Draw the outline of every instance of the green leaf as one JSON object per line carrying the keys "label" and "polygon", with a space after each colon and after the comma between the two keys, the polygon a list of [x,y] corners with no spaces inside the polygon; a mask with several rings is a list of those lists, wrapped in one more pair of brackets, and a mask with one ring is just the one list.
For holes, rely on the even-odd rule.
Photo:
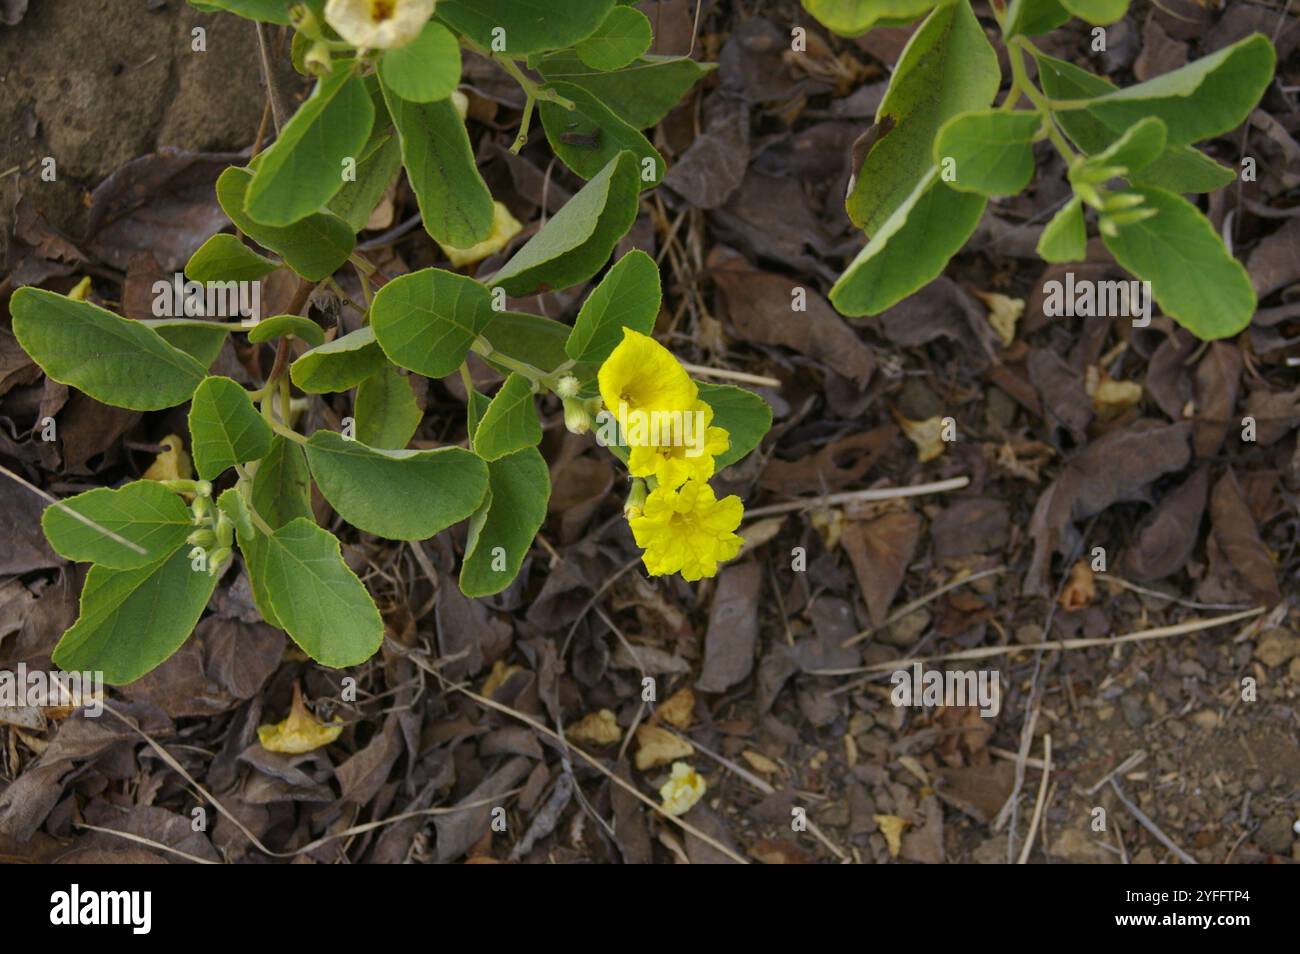
{"label": "green leaf", "polygon": [[244,198],[252,177],[246,169],[231,167],[219,176],[216,187],[218,201],[222,209],[240,231],[246,234],[263,247],[279,254],[290,268],[304,278],[317,283],[329,276],[347,260],[355,245],[355,233],[346,222],[331,213],[315,213],[287,227],[275,227],[257,223],[244,212]]}
{"label": "green leaf", "polygon": [[833,32],[843,36],[855,37],[867,32],[881,20],[913,20],[923,15],[938,4],[935,0],[802,0],[803,7],[821,23]]}
{"label": "green leaf", "polygon": [[1166,129],[1162,121],[1154,117],[1149,117],[1135,123],[1107,148],[1086,160],[1085,165],[1096,167],[1123,167],[1131,172],[1144,168],[1163,154],[1166,146]]}
{"label": "green leaf", "polygon": [[844,315],[875,315],[918,290],[941,273],[949,258],[961,248],[977,226],[986,203],[984,196],[952,190],[939,180],[936,167],[930,171],[907,199],[879,229],[834,285],[830,293],[831,303]]}
{"label": "green leaf", "polygon": [[1153,296],[1163,311],[1202,339],[1226,338],[1247,327],[1255,311],[1256,298],[1246,269],[1230,255],[1209,221],[1190,203],[1178,195],[1158,189],[1138,188],[1132,190],[1144,198],[1143,208],[1157,210],[1156,216],[1135,223],[1118,226],[1117,237],[1102,236],[1105,244],[1120,265],[1139,278],[1150,282]]}
{"label": "green leaf", "polygon": [[492,462],[527,447],[534,447],[541,441],[542,433],[534,401],[531,382],[520,374],[511,373],[490,403],[476,429],[473,442],[474,452],[486,461]]}
{"label": "green leaf", "polygon": [[325,393],[349,390],[379,370],[384,365],[384,354],[375,338],[373,326],[365,326],[335,340],[309,350],[296,359],[290,367],[291,380],[302,390],[311,393]]}
{"label": "green leaf", "polygon": [[1074,197],[1050,220],[1044,229],[1037,244],[1037,253],[1046,261],[1056,263],[1083,261],[1086,257],[1086,229],[1082,201],[1079,197]]}
{"label": "green leaf", "polygon": [[313,515],[311,504],[311,476],[302,447],[294,441],[275,434],[270,452],[256,464],[253,474],[252,505],[262,520],[274,530],[299,517],[311,519]]}
{"label": "green leaf", "polygon": [[322,208],[343,186],[344,163],[354,161],[368,140],[374,119],[374,108],[362,80],[340,65],[333,73],[320,79],[312,96],[294,114],[271,147],[259,155],[258,165],[245,197],[245,212],[259,224],[282,227],[298,222]]}
{"label": "green leaf", "polygon": [[1106,81],[1068,63],[1038,54],[1043,90],[1053,99],[1089,99],[1087,106],[1056,113],[1064,127],[1086,152],[1098,152],[1139,120],[1152,115],[1166,123],[1168,146],[1178,146],[1216,136],[1236,128],[1257,104],[1272,77],[1276,58],[1272,45],[1261,33],[1253,35],[1185,66],[1135,86],[1118,89]]}
{"label": "green leaf", "polygon": [[244,565],[252,591],[254,603],[258,611],[267,623],[278,628],[282,628],[274,612],[265,580],[266,556],[270,537],[256,528],[252,521],[247,502],[234,487],[221,492],[216,504],[231,519],[235,529],[235,538],[243,558]]}
{"label": "green leaf", "polygon": [[472,597],[488,596],[502,591],[513,581],[545,518],[550,491],[549,473],[545,462],[538,450],[530,447],[495,461],[489,465],[490,489],[483,506],[471,519],[466,546],[466,554],[460,575],[460,588],[465,595]]}
{"label": "green leaf", "polygon": [[189,5],[203,12],[230,12],[245,18],[282,25],[287,25],[291,23],[289,11],[295,0],[189,0]]}
{"label": "green leaf", "polygon": [[443,377],[454,372],[465,359],[474,340],[493,319],[491,294],[483,285],[465,276],[435,268],[428,268],[400,276],[385,284],[375,296],[371,308],[371,327],[380,347],[390,360],[400,366],[431,378]]}
{"label": "green leaf", "polygon": [[958,114],[987,107],[996,93],[1000,80],[997,58],[967,0],[957,0],[935,10],[915,32],[901,56],[876,117],[877,138],[858,171],[846,208],[854,224],[873,236],[912,195],[931,166],[933,142],[944,123]]}
{"label": "green leaf", "polygon": [[358,386],[354,408],[356,420],[356,436],[363,444],[383,449],[400,449],[406,447],[420,424],[423,414],[412,389],[410,377],[402,374],[391,364],[385,363],[381,369]]}
{"label": "green leaf", "polygon": [[728,385],[717,385],[697,382],[700,398],[715,410],[712,425],[726,429],[730,433],[731,443],[727,451],[716,459],[715,465],[718,470],[740,461],[756,447],[771,427],[772,409],[759,395],[745,389]]}
{"label": "green leaf", "polygon": [[658,184],[666,170],[663,158],[637,129],[623,121],[590,93],[573,84],[557,81],[551,84],[555,92],[571,100],[575,107],[572,111],[550,101],[539,102],[538,108],[548,140],[557,156],[572,170],[583,178],[590,179],[601,171],[625,149],[635,155],[638,171],[644,170],[649,163],[653,163],[653,179],[640,175],[640,188],[645,189]]}
{"label": "green leaf", "polygon": [[504,288],[508,295],[519,296],[535,291],[544,284],[553,290],[561,290],[588,279],[605,264],[618,241],[632,225],[636,215],[640,181],[636,159],[630,152],[623,152],[613,159],[575,195],[489,280],[491,285]]}
{"label": "green leaf", "polygon": [[487,466],[480,458],[460,447],[446,447],[433,450],[382,450],[371,448],[328,431],[317,430],[305,445],[311,472],[323,495],[345,521],[368,533],[394,540],[424,540],[472,514],[482,501],[488,484]]}
{"label": "green leaf", "polygon": [[575,45],[574,50],[585,65],[602,71],[617,70],[629,65],[648,50],[653,40],[653,32],[649,19],[641,12],[631,7],[615,6],[607,15],[595,32]]}
{"label": "green leaf", "polygon": [[80,618],[62,635],[51,658],[63,670],[102,671],[105,682],[114,685],[129,684],[158,666],[175,652],[191,634],[215,588],[216,577],[203,570],[193,570],[185,548],[181,547],[159,562],[126,571],[95,565],[89,570],[80,598]]}
{"label": "green leaf", "polygon": [[[570,360],[566,352],[566,344],[572,330],[569,326],[555,320],[523,312],[502,312],[496,314],[482,334],[494,350],[483,359],[505,375],[511,372],[509,368],[494,361],[494,356],[499,355],[529,364],[549,373]],[[579,377],[594,366],[583,363],[569,371]]]}
{"label": "green leaf", "polygon": [[263,277],[279,267],[277,263],[251,250],[236,236],[226,233],[219,233],[209,238],[191,257],[184,268],[185,275],[191,280],[203,283],[217,281],[252,281]]}
{"label": "green leaf", "polygon": [[584,64],[574,51],[563,51],[546,56],[538,65],[538,71],[550,82],[564,81],[584,88],[616,115],[634,128],[647,129],[659,123],[697,82],[715,68],[717,64],[701,63],[686,57],[648,55],[641,57],[622,69],[613,71],[594,70]]}
{"label": "green leaf", "polygon": [[1128,178],[1134,185],[1155,187],[1178,193],[1209,193],[1230,184],[1236,180],[1235,171],[1220,164],[1191,146],[1167,147],[1161,156]]}
{"label": "green leaf", "polygon": [[1061,0],[1062,5],[1072,14],[1092,24],[1099,25],[1110,25],[1123,18],[1128,8],[1128,0]]}
{"label": "green leaf", "polygon": [[250,329],[247,335],[249,342],[260,343],[283,337],[293,336],[313,347],[317,347],[325,344],[325,334],[323,329],[315,322],[303,316],[286,314],[263,319]]}
{"label": "green leaf", "polygon": [[414,41],[404,46],[388,50],[380,61],[379,72],[385,86],[404,100],[413,103],[426,103],[449,98],[459,83],[461,72],[461,58],[458,40],[446,27],[436,21],[430,21]]}
{"label": "green leaf", "polygon": [[254,407],[247,391],[235,381],[227,377],[211,376],[200,383],[193,396],[189,417],[192,453],[196,470],[202,479],[213,480],[229,467],[260,459],[270,452],[274,434],[270,427]]}
{"label": "green leaf", "polygon": [[202,319],[159,319],[140,322],[155,331],[169,345],[191,356],[205,369],[211,366],[220,353],[231,330],[221,323]]}
{"label": "green leaf", "polygon": [[345,182],[340,190],[328,203],[328,210],[343,219],[355,233],[365,229],[372,213],[397,175],[402,165],[400,140],[391,127],[372,152],[358,162],[355,181]]}
{"label": "green leaf", "polygon": [[1018,35],[1037,35],[1049,32],[1062,25],[1070,19],[1071,15],[1058,0],[1012,0],[1007,16],[1004,35],[1008,38]]}
{"label": "green leaf", "polygon": [[41,523],[46,537],[58,555],[75,562],[90,562],[114,569],[133,569],[157,563],[183,544],[194,527],[189,509],[178,494],[151,480],[139,480],[115,489],[97,488],[53,504],[44,511]]}
{"label": "green leaf", "polygon": [[337,538],[307,519],[295,519],[266,539],[264,580],[278,623],[302,650],[320,664],[337,669],[357,665],[372,657],[382,643],[384,628],[378,609],[362,583],[343,560]]}
{"label": "green leaf", "polygon": [[429,103],[412,103],[402,99],[384,85],[385,99],[399,134],[403,161],[427,232],[437,241],[458,248],[469,248],[489,237],[495,211],[491,194],[479,173],[465,126],[450,99]]}
{"label": "green leaf", "polygon": [[205,369],[193,357],[167,343],[158,333],[139,322],[125,319],[87,302],[31,287],[16,289],[9,302],[13,333],[24,349],[52,380],[74,387],[104,404],[141,411],[164,409],[186,402],[205,375]]}
{"label": "green leaf", "polygon": [[582,306],[565,346],[567,356],[575,361],[603,362],[622,339],[624,326],[649,336],[652,331],[659,311],[661,294],[659,270],[653,259],[642,250],[632,250],[617,261],[592,291]]}
{"label": "green leaf", "polygon": [[1033,142],[1044,121],[1040,113],[1029,111],[980,110],[957,115],[942,126],[935,141],[933,152],[934,162],[943,168],[948,160],[952,159],[954,177],[943,179],[951,188],[965,192],[976,192],[987,196],[1018,194],[1029,183],[1034,171]]}
{"label": "green leaf", "polygon": [[[481,47],[516,56],[540,51],[566,48],[595,32],[614,4],[614,0],[564,0],[558,3],[548,3],[541,0],[440,0],[436,9],[437,16],[458,31],[466,35]],[[506,48],[500,51],[493,45],[499,34]]]}

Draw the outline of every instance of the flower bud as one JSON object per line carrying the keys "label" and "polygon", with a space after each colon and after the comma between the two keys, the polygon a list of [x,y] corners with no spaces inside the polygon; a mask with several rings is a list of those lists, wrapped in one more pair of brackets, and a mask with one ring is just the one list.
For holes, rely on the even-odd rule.
{"label": "flower bud", "polygon": [[586,408],[585,403],[572,397],[566,397],[563,402],[565,426],[573,434],[583,434],[589,431],[592,423],[591,417]]}
{"label": "flower bud", "polygon": [[193,531],[186,539],[186,542],[194,547],[203,548],[208,548],[217,542],[217,535],[213,530],[206,528]]}
{"label": "flower bud", "polygon": [[580,388],[580,384],[577,378],[572,375],[564,375],[558,382],[555,389],[555,393],[562,398],[573,398],[578,395]]}
{"label": "flower bud", "polygon": [[647,488],[644,480],[636,479],[632,481],[632,486],[624,507],[625,518],[630,519],[641,516],[647,497]]}
{"label": "flower bud", "polygon": [[230,547],[223,547],[214,551],[208,559],[208,572],[210,576],[216,576],[231,557],[232,551]]}

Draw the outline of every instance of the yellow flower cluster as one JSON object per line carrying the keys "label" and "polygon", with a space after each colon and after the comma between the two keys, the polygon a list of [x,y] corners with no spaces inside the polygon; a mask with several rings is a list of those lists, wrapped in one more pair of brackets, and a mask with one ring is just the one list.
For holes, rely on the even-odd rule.
{"label": "yellow flower cluster", "polygon": [[629,470],[634,477],[646,479],[652,488],[643,504],[628,510],[629,523],[638,546],[645,550],[644,563],[651,576],[680,572],[688,582],[715,575],[719,563],[735,557],[743,541],[735,532],[743,515],[743,505],[736,495],[719,500],[707,482],[715,471],[715,459],[731,446],[728,431],[712,425],[714,410],[700,398],[698,388],[675,357],[654,339],[627,328],[623,338],[598,371],[598,385],[606,411],[617,416],[623,438],[629,446]]}

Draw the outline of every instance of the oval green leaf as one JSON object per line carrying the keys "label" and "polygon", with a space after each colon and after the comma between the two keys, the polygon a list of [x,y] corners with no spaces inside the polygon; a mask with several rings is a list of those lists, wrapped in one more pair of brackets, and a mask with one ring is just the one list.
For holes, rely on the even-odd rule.
{"label": "oval green leaf", "polygon": [[311,393],[324,393],[344,391],[356,386],[380,369],[384,363],[384,354],[375,339],[374,329],[369,325],[334,340],[309,350],[294,361],[290,368],[291,380],[302,390]]}
{"label": "oval green leaf", "polygon": [[323,496],[346,521],[368,533],[394,540],[424,540],[474,513],[482,501],[488,485],[487,464],[464,448],[446,447],[433,450],[376,450],[331,432],[317,430],[305,445],[311,472]]}
{"label": "oval green leaf", "polygon": [[231,378],[219,376],[205,378],[194,393],[189,416],[192,455],[198,475],[205,480],[213,480],[229,467],[260,459],[270,452],[274,432],[254,407],[247,391]]}
{"label": "oval green leaf", "polygon": [[151,480],[139,480],[115,489],[97,488],[53,504],[42,513],[42,528],[50,544],[59,555],[74,562],[90,562],[113,569],[133,569],[159,562],[182,544],[194,528],[189,509],[178,494]]}
{"label": "oval green leaf", "polygon": [[10,300],[13,333],[22,347],[52,380],[74,387],[102,403],[144,412],[172,407],[187,401],[207,372],[193,357],[167,343],[158,333],[138,322],[125,319],[92,304],[29,286],[16,289]]}
{"label": "oval green leaf", "polygon": [[263,575],[266,590],[279,624],[308,656],[325,666],[340,668],[358,665],[371,657],[382,643],[384,628],[378,609],[362,583],[343,560],[337,538],[308,519],[295,519],[266,538]]}
{"label": "oval green leaf", "polygon": [[222,281],[252,281],[263,277],[279,267],[277,263],[249,248],[236,236],[226,233],[219,233],[209,238],[191,257],[183,270],[188,279],[199,282]]}
{"label": "oval green leaf", "polygon": [[474,452],[486,461],[492,462],[527,447],[534,447],[541,441],[542,433],[533,397],[532,385],[528,379],[517,373],[511,373],[493,398],[476,429],[473,442]]}
{"label": "oval green leaf", "polygon": [[513,581],[546,516],[550,492],[549,472],[539,450],[531,447],[495,461],[489,465],[490,489],[483,506],[471,519],[466,546],[466,553],[459,580],[461,591],[469,597],[482,597],[502,591]]}
{"label": "oval green leaf", "polygon": [[493,319],[491,294],[484,286],[470,278],[437,268],[428,268],[400,276],[385,284],[374,297],[371,309],[371,326],[377,342],[391,361],[404,368],[432,378],[443,377],[454,372],[465,359],[475,339]]}
{"label": "oval green leaf", "polygon": [[386,51],[379,65],[379,72],[385,86],[407,102],[424,103],[445,99],[455,91],[461,76],[461,60],[459,44],[455,36],[439,22],[431,20],[412,43]]}

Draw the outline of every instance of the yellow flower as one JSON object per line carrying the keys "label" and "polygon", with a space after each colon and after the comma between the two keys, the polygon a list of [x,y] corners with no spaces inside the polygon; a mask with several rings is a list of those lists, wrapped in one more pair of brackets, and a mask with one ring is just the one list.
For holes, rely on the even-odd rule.
{"label": "yellow flower", "polygon": [[435,11],[435,0],[329,0],[324,11],[326,22],[348,43],[360,49],[388,49],[407,45],[418,36]]}
{"label": "yellow flower", "polygon": [[711,426],[714,411],[705,401],[697,401],[692,410],[682,415],[681,419],[685,425],[669,442],[657,445],[633,446],[630,451],[628,467],[631,474],[637,477],[655,477],[660,487],[677,488],[689,479],[706,481],[715,473],[715,457],[724,453],[730,445],[729,433],[725,429]]}
{"label": "yellow flower", "polygon": [[486,258],[501,251],[523,229],[521,224],[503,203],[496,201],[494,205],[494,214],[490,234],[486,239],[472,246],[462,249],[438,243],[453,267],[458,268],[476,264]]}
{"label": "yellow flower", "polygon": [[734,532],[741,522],[743,506],[739,498],[733,495],[718,501],[712,488],[704,481],[689,479],[678,489],[658,487],[649,494],[642,513],[628,520],[638,546],[645,550],[643,558],[648,572],[653,576],[679,572],[686,581],[693,581],[716,575],[718,564],[736,556],[743,542],[741,537]]}
{"label": "yellow flower", "polygon": [[655,412],[686,412],[694,406],[698,397],[698,388],[675,357],[654,339],[624,327],[624,338],[598,370],[598,383],[602,399],[608,411],[619,417],[621,424],[630,419],[639,419],[643,431],[649,426],[646,419]]}
{"label": "yellow flower", "polygon": [[706,789],[706,784],[703,778],[687,763],[679,761],[673,763],[670,779],[659,789],[662,805],[661,811],[670,816],[680,816],[689,811],[703,795]]}

